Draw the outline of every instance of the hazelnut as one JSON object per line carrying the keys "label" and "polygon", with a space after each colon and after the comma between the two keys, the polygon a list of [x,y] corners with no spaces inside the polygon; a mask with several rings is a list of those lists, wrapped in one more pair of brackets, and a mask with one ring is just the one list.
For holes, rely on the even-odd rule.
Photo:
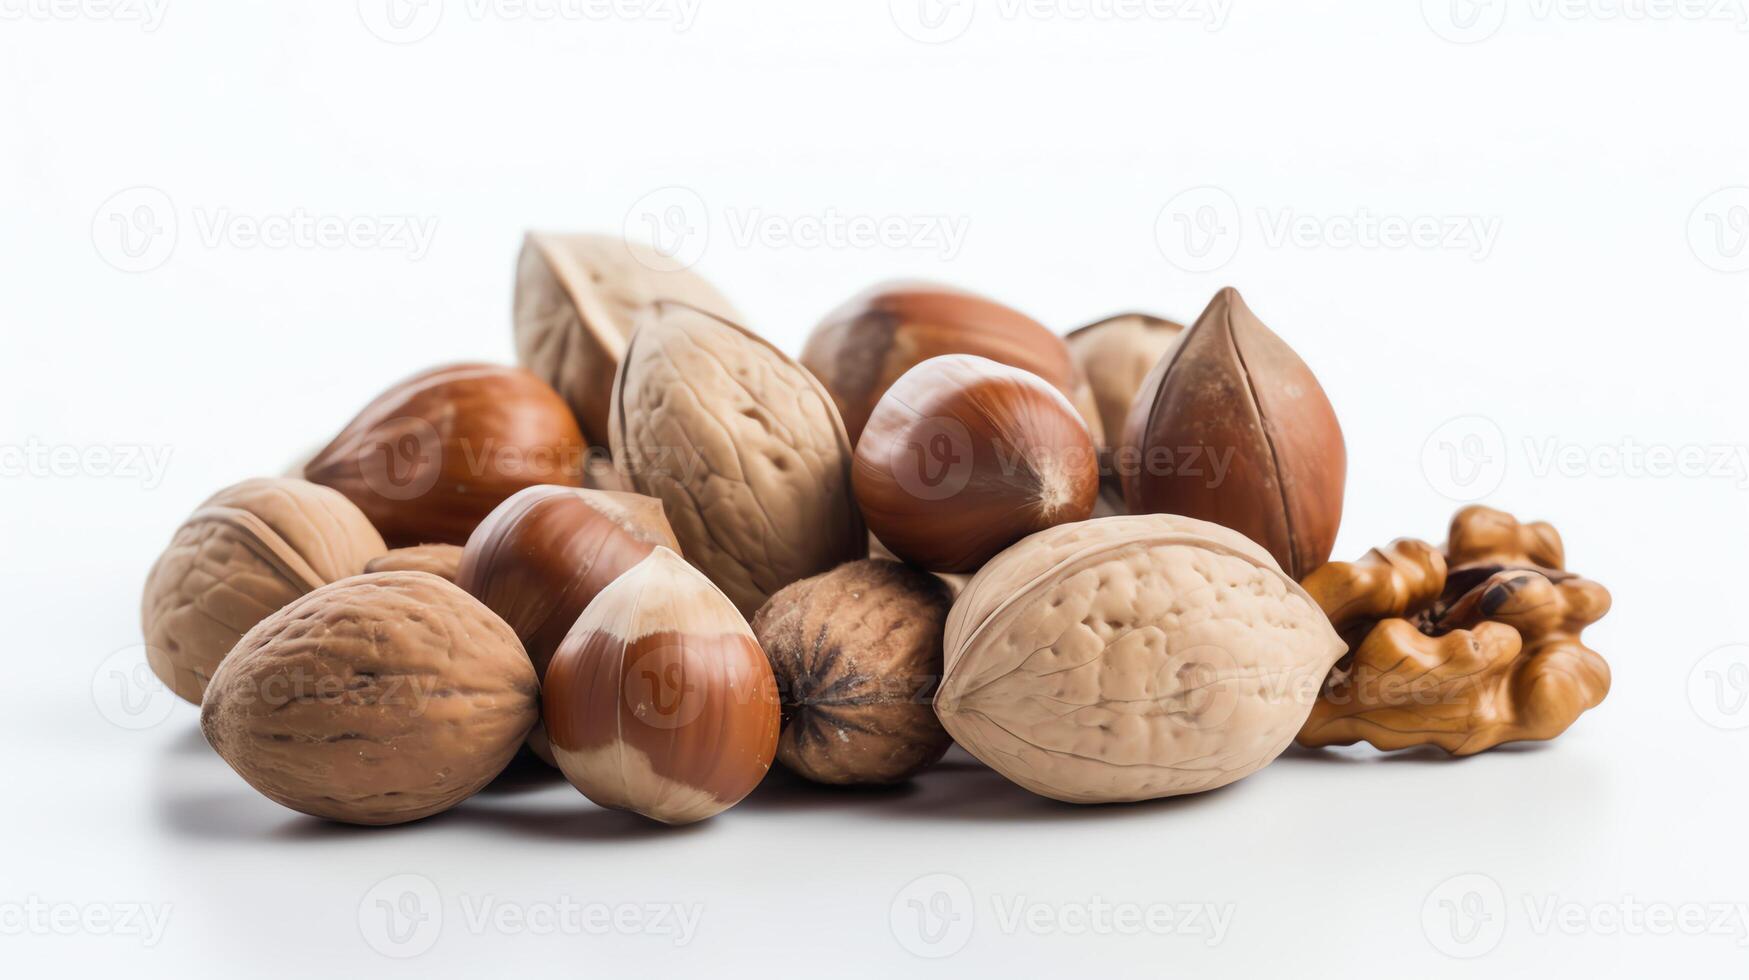
{"label": "hazelnut", "polygon": [[394,571],[425,571],[452,582],[456,581],[463,550],[460,546],[447,544],[433,544],[416,546],[392,550],[366,564],[363,570],[367,573]]}
{"label": "hazelnut", "polygon": [[1345,647],[1314,600],[1255,543],[1224,527],[1165,514],[1105,518],[1053,528],[1025,539],[992,560],[969,583],[949,614],[944,641],[945,674],[934,704],[946,729],[962,747],[1018,784],[1041,795],[1076,803],[1131,801],[1205,791],[1236,781],[1272,762],[1291,742],[1312,709],[1316,690]]}
{"label": "hazelnut", "polygon": [[395,824],[445,811],[482,788],[507,765],[537,717],[537,685],[533,669],[509,627],[482,604],[449,582],[424,572],[388,572],[354,577],[319,588],[257,624],[214,674],[201,709],[201,727],[212,747],[252,786],[277,803],[311,815],[358,824]]}
{"label": "hazelnut", "polygon": [[386,549],[381,537],[362,512],[338,492],[297,478],[251,479],[213,494],[178,528],[170,544],[148,574],[140,607],[150,668],[179,697],[198,704],[212,674],[242,636],[263,619],[304,594],[326,584],[356,574]]}
{"label": "hazelnut", "polygon": [[[526,488],[498,507],[475,529],[464,552],[456,582],[506,620],[517,635],[540,676],[544,676],[552,655],[580,614],[602,589],[660,545],[678,549],[659,500],[639,495],[548,486]],[[539,725],[531,735],[530,748],[544,760],[553,763],[544,730]]]}
{"label": "hazelnut", "polygon": [[659,548],[609,585],[581,615],[552,658],[543,689],[544,715],[553,753],[568,780],[593,801],[605,807],[630,810],[664,823],[685,824],[708,818],[740,801],[762,780],[774,756],[781,716],[772,672],[749,627],[726,596],[674,552]]}
{"label": "hazelnut", "polygon": [[1172,513],[1211,521],[1234,529],[1264,546],[1297,581],[1328,560],[1341,519],[1346,469],[1345,444],[1336,415],[1315,377],[1300,358],[1253,314],[1234,289],[1222,289],[1173,350],[1150,373],[1135,401],[1114,463],[1122,478],[1127,509],[1133,513]]}
{"label": "hazelnut", "polygon": [[1077,368],[1086,379],[1092,393],[1106,440],[1115,441],[1121,438],[1129,410],[1143,382],[1151,370],[1171,349],[1185,328],[1176,322],[1142,313],[1129,313],[1108,318],[1080,328],[1067,335],[1065,339]]}
{"label": "hazelnut", "polygon": [[708,283],[649,247],[608,235],[530,233],[526,234],[518,262],[513,313],[517,361],[556,389],[572,409],[591,445],[607,445],[612,380],[633,329],[659,299],[677,300],[738,321],[734,308]]}
{"label": "hazelnut", "polygon": [[359,506],[394,547],[433,543],[462,544],[482,517],[523,487],[541,484],[580,485],[585,446],[577,424],[562,399],[540,379],[521,369],[481,364],[464,364],[425,371],[405,380],[375,399],[305,468],[307,479],[339,490]]}
{"label": "hazelnut", "polygon": [[831,392],[853,443],[858,440],[871,412],[889,387],[908,370],[927,359],[946,354],[975,354],[1033,373],[1067,395],[1086,420],[1098,443],[1102,441],[1099,416],[1091,391],[1076,370],[1064,341],[1038,322],[1013,309],[972,293],[929,283],[901,282],[882,284],[855,297],[829,314],[809,335],[800,360]]}
{"label": "hazelnut", "polygon": [[928,573],[888,560],[862,560],[788,586],[773,597],[753,620],[752,628],[771,663],[782,701],[784,719],[776,756],[789,769],[809,779],[827,784],[883,784],[901,781],[932,765],[952,742],[931,709],[931,698],[942,669],[942,636],[952,597],[946,584]]}
{"label": "hazelnut", "polygon": [[638,492],[660,499],[685,555],[749,617],[781,587],[866,555],[867,536],[851,493],[851,446],[827,392],[805,369],[747,330],[718,316],[676,303],[660,303],[655,314],[632,338],[616,381],[611,427],[613,456],[623,478]]}
{"label": "hazelnut", "polygon": [[1000,550],[1027,535],[1061,523],[1089,518],[1098,492],[1098,457],[1083,420],[1060,391],[1028,372],[973,355],[948,355],[925,360],[898,379],[875,407],[857,447],[853,472],[855,492],[871,530],[897,557],[937,572],[972,572]]}

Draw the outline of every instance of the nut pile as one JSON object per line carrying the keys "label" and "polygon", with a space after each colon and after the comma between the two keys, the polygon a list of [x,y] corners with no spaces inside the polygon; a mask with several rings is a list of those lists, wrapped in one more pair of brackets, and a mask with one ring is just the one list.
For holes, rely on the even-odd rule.
{"label": "nut pile", "polygon": [[293,810],[356,824],[395,824],[440,813],[479,791],[524,749],[555,767],[591,801],[674,825],[709,818],[748,796],[774,763],[827,786],[891,785],[931,767],[954,742],[1018,786],[1074,804],[1136,801],[1215,789],[1263,769],[1290,745],[1438,746],[1457,756],[1561,734],[1608,693],[1609,668],[1580,636],[1610,608],[1606,589],[1570,572],[1555,529],[1475,506],[1457,514],[1443,548],[1404,538],[1352,562],[1329,562],[1343,513],[1348,450],[1335,411],[1309,366],[1228,288],[1191,325],[1130,313],[1060,335],[994,300],[930,283],[880,285],[825,316],[795,360],[760,337],[709,283],[645,248],[605,236],[529,234],[517,265],[513,332],[520,367],[463,363],[413,374],[372,401],[293,478],[252,479],[215,493],[180,526],[146,580],[141,615],[151,669],[178,695],[198,704],[207,741],[253,788]]}

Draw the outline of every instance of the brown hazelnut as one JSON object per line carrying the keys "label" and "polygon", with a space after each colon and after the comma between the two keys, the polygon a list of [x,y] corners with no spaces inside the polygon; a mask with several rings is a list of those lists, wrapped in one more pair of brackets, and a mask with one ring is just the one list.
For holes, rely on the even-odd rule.
{"label": "brown hazelnut", "polygon": [[1077,368],[1086,379],[1094,397],[1106,441],[1121,439],[1129,410],[1144,380],[1152,369],[1170,350],[1185,328],[1176,322],[1142,313],[1126,313],[1093,323],[1071,332],[1065,339]]}
{"label": "brown hazelnut", "polygon": [[379,825],[412,821],[446,810],[481,789],[507,765],[537,717],[537,685],[533,669],[509,627],[491,611],[451,583],[424,572],[391,572],[358,576],[319,588],[259,623],[239,643],[214,676],[202,705],[201,728],[217,753],[252,786],[275,802],[311,815],[353,823]]}
{"label": "brown hazelnut", "polygon": [[448,544],[432,544],[396,549],[368,562],[363,569],[367,573],[394,571],[421,571],[433,574],[452,582],[456,581],[463,550],[460,546]]}
{"label": "brown hazelnut", "polygon": [[1114,462],[1123,481],[1125,502],[1131,513],[1172,513],[1206,520],[1232,528],[1264,546],[1296,581],[1328,560],[1341,521],[1347,457],[1340,425],[1324,391],[1302,360],[1254,315],[1232,287],[1221,290],[1172,351],[1152,370],[1136,399]]}
{"label": "brown hazelnut", "polygon": [[774,756],[781,716],[772,672],[753,634],[727,597],[674,552],[660,547],[602,591],[578,619],[552,659],[542,693],[544,716],[554,756],[568,780],[593,801],[606,807],[630,810],[664,823],[685,824],[708,818],[740,801],[762,780]]}
{"label": "brown hazelnut", "polygon": [[518,263],[514,303],[514,331],[518,362],[556,389],[573,410],[590,445],[607,445],[612,381],[632,331],[658,300],[670,299],[705,309],[735,321],[740,319],[726,299],[694,272],[680,268],[650,247],[608,235],[530,233],[525,237]]}
{"label": "brown hazelnut", "polygon": [[338,492],[297,478],[250,479],[212,495],[178,528],[170,544],[148,574],[140,606],[150,668],[177,695],[198,705],[211,675],[242,636],[263,619],[299,597],[323,585],[356,574],[386,549],[381,537],[362,512]]}
{"label": "brown hazelnut", "polygon": [[524,487],[541,484],[580,485],[586,444],[564,401],[542,381],[525,370],[482,364],[464,364],[425,371],[397,384],[374,400],[305,468],[308,480],[338,489],[362,509],[393,547],[433,543],[463,544],[479,521],[501,502]]}
{"label": "brown hazelnut", "polygon": [[[526,488],[498,507],[475,529],[464,552],[456,582],[506,620],[519,637],[539,676],[543,678],[553,653],[581,613],[602,589],[660,545],[679,550],[659,500],[639,495],[548,486]],[[543,726],[530,734],[530,746],[537,756],[555,766]]]}
{"label": "brown hazelnut", "polygon": [[616,381],[611,430],[613,456],[623,478],[638,492],[660,499],[686,558],[732,599],[743,616],[751,616],[775,591],[792,582],[866,556],[867,536],[850,489],[851,446],[828,394],[806,370],[751,331],[709,313],[675,303],[659,303],[655,314],[633,337]]}
{"label": "brown hazelnut", "polygon": [[1098,457],[1084,422],[1060,391],[1028,372],[973,355],[948,355],[924,361],[901,377],[878,403],[858,444],[853,472],[856,495],[871,530],[896,556],[933,571],[970,572],[1019,538],[1055,525],[1089,518],[1098,492]]}
{"label": "brown hazelnut", "polygon": [[751,624],[771,663],[782,702],[784,720],[776,756],[789,769],[809,779],[827,784],[885,784],[904,780],[939,760],[952,741],[935,716],[930,700],[942,670],[942,636],[952,598],[946,585],[930,574],[893,561],[862,560],[788,586],[772,597]]}
{"label": "brown hazelnut", "polygon": [[1085,380],[1078,375],[1064,340],[1036,321],[995,301],[950,287],[928,283],[899,282],[880,285],[849,300],[827,316],[809,335],[800,362],[822,381],[834,399],[853,443],[858,441],[869,416],[887,389],[904,373],[930,357],[949,354],[974,354],[1031,372],[1066,394],[1085,418],[1097,442],[1101,442],[1099,414]]}

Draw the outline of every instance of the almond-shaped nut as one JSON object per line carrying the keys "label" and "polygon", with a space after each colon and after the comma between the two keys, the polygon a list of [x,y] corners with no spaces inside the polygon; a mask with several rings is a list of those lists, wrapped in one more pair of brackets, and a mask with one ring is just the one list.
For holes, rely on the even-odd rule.
{"label": "almond-shaped nut", "polygon": [[744,616],[751,616],[781,587],[866,555],[867,535],[851,490],[852,448],[828,393],[806,370],[750,331],[712,314],[677,303],[659,303],[656,314],[633,337],[617,377],[610,429],[614,459],[623,477],[637,492],[660,499],[685,557],[729,596]]}
{"label": "almond-shaped nut", "polygon": [[449,544],[431,544],[395,549],[367,563],[364,569],[366,573],[397,571],[424,571],[452,582],[456,581],[461,561],[463,550],[460,546]]}
{"label": "almond-shaped nut", "polygon": [[357,576],[319,588],[266,619],[248,633],[216,672],[202,705],[201,729],[220,756],[262,795],[302,813],[350,823],[381,825],[415,820],[446,810],[480,790],[506,767],[537,718],[538,690],[533,668],[507,624],[457,586],[425,572],[389,572]]}
{"label": "almond-shaped nut", "polygon": [[180,527],[147,576],[141,604],[142,626],[151,670],[177,695],[198,705],[214,671],[242,636],[260,621],[306,593],[334,581],[360,573],[369,562],[384,553],[386,545],[364,514],[341,493],[297,478],[250,479],[210,496]]}
{"label": "almond-shaped nut", "polygon": [[738,803],[763,779],[774,757],[780,724],[778,694],[770,667],[750,628],[725,595],[675,553],[660,547],[608,586],[582,614],[555,654],[546,675],[542,695],[544,720],[556,760],[569,781],[593,801],[605,807],[630,810],[664,823],[685,824],[708,818]]}
{"label": "almond-shaped nut", "polygon": [[1309,714],[1320,683],[1345,647],[1318,606],[1259,546],[1227,528],[1167,514],[1103,518],[1049,529],[1023,540],[985,565],[958,598],[946,624],[944,679],[935,701],[939,718],[962,747],[1015,782],[1040,795],[1077,803],[1134,801],[1204,791],[1236,781],[1272,762],[1292,740]]}
{"label": "almond-shaped nut", "polygon": [[1341,520],[1346,473],[1346,453],[1342,431],[1327,396],[1305,363],[1255,316],[1234,289],[1219,291],[1202,315],[1152,371],[1137,396],[1112,463],[1122,478],[1126,508],[1132,513],[1174,513],[1229,526],[1263,545],[1296,581],[1324,563],[1330,555]]}
{"label": "almond-shaped nut", "polygon": [[1065,338],[1075,364],[1091,389],[1106,440],[1111,443],[1121,438],[1130,408],[1145,379],[1157,363],[1170,352],[1185,328],[1180,323],[1143,313],[1127,313],[1094,322],[1071,332]]}
{"label": "almond-shaped nut", "polygon": [[497,505],[524,487],[545,484],[581,486],[586,448],[581,432],[565,403],[549,386],[526,370],[487,364],[462,364],[427,370],[398,383],[372,401],[305,467],[308,480],[338,489],[362,509],[393,547],[434,543],[463,544],[476,525]]}
{"label": "almond-shaped nut", "polygon": [[514,336],[518,361],[558,391],[572,409],[591,445],[606,445],[613,378],[633,330],[661,299],[687,303],[733,320],[740,319],[728,301],[704,279],[648,246],[607,235],[530,232],[526,235],[518,261],[513,308]]}
{"label": "almond-shaped nut", "polygon": [[888,388],[910,369],[928,358],[950,354],[977,355],[1036,374],[1064,393],[1082,415],[1096,444],[1105,441],[1092,391],[1076,369],[1064,340],[1035,320],[998,302],[953,287],[921,282],[891,282],[866,290],[834,310],[810,333],[800,360],[831,392],[853,443],[857,441],[872,411]]}

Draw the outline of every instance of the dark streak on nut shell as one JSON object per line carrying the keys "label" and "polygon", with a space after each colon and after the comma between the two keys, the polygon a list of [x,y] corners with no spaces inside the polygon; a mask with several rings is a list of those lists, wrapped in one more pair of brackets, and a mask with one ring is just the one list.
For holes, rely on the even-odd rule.
{"label": "dark streak on nut shell", "polygon": [[481,789],[508,764],[536,719],[538,693],[533,669],[508,625],[455,585],[425,572],[388,572],[354,577],[319,588],[261,622],[245,636],[215,674],[202,705],[201,726],[210,744],[244,779],[270,799],[303,813],[346,822],[377,825],[415,820],[446,810]]}
{"label": "dark streak on nut shell", "polygon": [[937,762],[952,741],[934,714],[931,699],[942,670],[942,639],[951,599],[948,587],[933,575],[896,562],[864,559],[789,586],[775,595],[754,619],[753,628],[772,665],[783,703],[784,721],[776,756],[789,769],[809,779],[828,784],[886,784],[903,780]]}
{"label": "dark streak on nut shell", "polygon": [[1132,409],[1116,463],[1122,475],[1126,507],[1133,513],[1171,513],[1209,521],[1234,529],[1262,545],[1296,581],[1327,561],[1341,521],[1347,457],[1340,425],[1324,391],[1302,360],[1252,313],[1235,290],[1227,287],[1216,295],[1206,310],[1144,383]]}

